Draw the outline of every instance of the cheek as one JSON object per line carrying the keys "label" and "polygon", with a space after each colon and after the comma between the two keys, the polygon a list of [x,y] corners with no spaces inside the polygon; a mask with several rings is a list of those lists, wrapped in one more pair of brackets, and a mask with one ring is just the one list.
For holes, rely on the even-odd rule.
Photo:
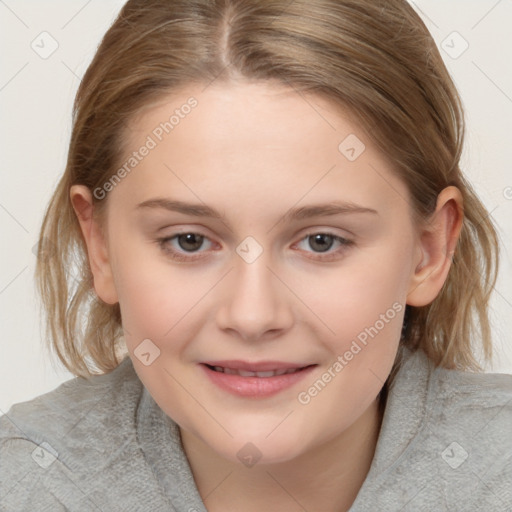
{"label": "cheek", "polygon": [[[179,270],[173,270],[170,265],[152,249],[147,248],[143,251],[127,251],[118,259],[114,277],[116,289],[117,289],[124,328],[131,340],[132,344],[140,342],[140,339],[149,338],[159,346],[163,343],[164,339],[187,323],[181,321],[205,292],[199,284],[203,279],[196,278]],[[151,258],[147,255],[152,251]]]}
{"label": "cheek", "polygon": [[396,254],[389,258],[384,250],[378,258],[345,268],[324,288],[324,301],[317,299],[317,311],[321,311],[322,319],[335,333],[324,330],[321,340],[331,357],[310,382],[304,385],[297,400],[308,412],[310,418],[321,418],[329,417],[332,421],[328,430],[323,423],[318,425],[326,436],[335,435],[341,428],[345,428],[371,404],[386,381],[396,356],[405,311],[406,281],[403,276],[406,266],[404,261],[397,261]]}
{"label": "cheek", "polygon": [[325,327],[322,337],[329,342],[337,352],[347,350],[352,340],[359,338],[363,343],[368,329],[376,326],[381,339],[386,338],[394,339],[400,333],[407,290],[407,264],[405,259],[397,259],[395,249],[381,247],[360,256],[356,254],[336,271],[327,273],[324,277],[314,278],[309,282],[302,285],[307,294],[307,305],[321,320]]}

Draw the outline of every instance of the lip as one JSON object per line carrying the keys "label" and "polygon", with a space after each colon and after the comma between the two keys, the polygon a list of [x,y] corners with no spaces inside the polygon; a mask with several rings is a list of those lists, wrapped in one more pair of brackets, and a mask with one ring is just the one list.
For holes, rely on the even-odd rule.
{"label": "lip", "polygon": [[[221,389],[239,397],[266,398],[277,394],[293,386],[310,374],[313,369],[318,365],[313,364],[309,365],[271,361],[254,362],[236,361],[231,360],[229,361],[213,361],[199,364],[212,383]],[[260,371],[280,370],[287,369],[301,369],[296,372],[288,374],[278,375],[270,377],[258,377],[254,376],[246,377],[218,372],[208,366],[220,366],[225,368],[229,368],[255,372]]]}

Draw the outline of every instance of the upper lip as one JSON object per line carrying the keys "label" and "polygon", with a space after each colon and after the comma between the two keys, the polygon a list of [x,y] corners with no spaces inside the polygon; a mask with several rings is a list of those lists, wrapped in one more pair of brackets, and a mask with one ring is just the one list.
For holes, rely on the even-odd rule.
{"label": "upper lip", "polygon": [[221,361],[207,361],[202,364],[204,364],[215,367],[216,366],[226,368],[256,372],[258,372],[287,369],[298,369],[311,365],[309,364],[305,364],[288,362],[278,361],[267,361],[251,362],[239,360],[223,360]]}

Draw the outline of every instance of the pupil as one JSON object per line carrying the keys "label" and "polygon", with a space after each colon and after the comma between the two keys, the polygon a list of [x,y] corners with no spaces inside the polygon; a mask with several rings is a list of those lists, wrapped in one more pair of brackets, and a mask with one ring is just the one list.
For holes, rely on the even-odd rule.
{"label": "pupil", "polygon": [[202,244],[203,240],[203,236],[191,233],[186,233],[188,234],[179,235],[178,240],[180,247],[185,250],[190,250],[192,251],[198,249]]}
{"label": "pupil", "polygon": [[[318,234],[310,237],[313,241],[313,243],[309,242],[312,248],[321,252],[325,252],[332,246],[333,238],[331,235],[323,234]],[[324,242],[327,238],[327,243]],[[314,246],[318,243],[317,247]]]}

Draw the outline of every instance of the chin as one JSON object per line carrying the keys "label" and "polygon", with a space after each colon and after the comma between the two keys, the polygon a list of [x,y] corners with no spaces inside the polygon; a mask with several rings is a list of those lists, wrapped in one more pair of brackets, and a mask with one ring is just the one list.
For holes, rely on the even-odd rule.
{"label": "chin", "polygon": [[208,444],[218,455],[232,462],[248,466],[284,463],[293,460],[304,453],[305,445],[304,436],[283,429],[279,434],[277,430],[270,434],[267,428],[264,432],[252,429],[230,431],[234,437],[227,439],[227,437],[213,439],[203,438],[204,442]]}

